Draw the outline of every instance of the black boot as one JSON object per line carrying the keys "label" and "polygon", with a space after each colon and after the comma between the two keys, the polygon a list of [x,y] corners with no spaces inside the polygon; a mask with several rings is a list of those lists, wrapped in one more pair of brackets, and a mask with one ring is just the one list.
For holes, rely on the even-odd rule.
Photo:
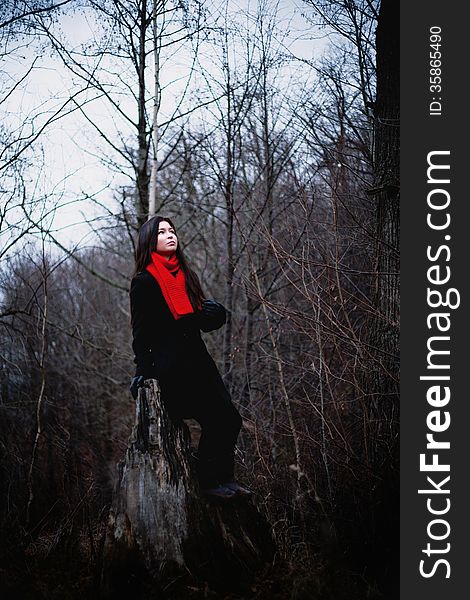
{"label": "black boot", "polygon": [[221,482],[221,485],[228,489],[233,491],[237,496],[242,496],[247,497],[252,495],[252,491],[248,488],[239,484],[235,479],[234,474],[234,451],[220,455],[218,458],[217,473],[218,480]]}
{"label": "black boot", "polygon": [[221,485],[225,488],[234,492],[236,495],[241,496],[248,497],[252,495],[253,493],[250,489],[245,486],[240,485],[238,482],[234,481],[229,481],[231,482],[225,482]]}
{"label": "black boot", "polygon": [[217,485],[216,487],[210,488],[202,489],[202,492],[205,496],[219,498],[225,500],[229,500],[233,498],[237,495],[236,491],[225,486],[221,485]]}
{"label": "black boot", "polygon": [[236,496],[236,492],[224,486],[220,485],[217,475],[218,466],[219,462],[217,458],[202,458],[198,455],[193,454],[195,467],[202,493],[207,496],[218,498],[225,500],[230,499]]}

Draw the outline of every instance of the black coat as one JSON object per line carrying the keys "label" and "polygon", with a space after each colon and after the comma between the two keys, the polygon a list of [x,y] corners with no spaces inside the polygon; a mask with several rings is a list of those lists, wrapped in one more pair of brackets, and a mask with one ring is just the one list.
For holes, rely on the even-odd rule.
{"label": "black coat", "polygon": [[134,275],[131,284],[130,295],[133,341],[132,346],[135,354],[136,376],[142,375],[146,378],[156,378],[161,383],[173,379],[199,374],[198,380],[208,371],[213,375],[215,368],[216,378],[220,376],[201,336],[200,331],[210,331],[219,327],[225,322],[226,317],[225,310],[221,304],[218,315],[208,317],[200,310],[177,319],[172,315],[157,281],[147,270]]}
{"label": "black coat", "polygon": [[133,346],[137,368],[136,374],[149,378],[156,378],[159,382],[162,398],[171,417],[179,418],[194,418],[201,424],[201,437],[198,445],[199,473],[200,482],[205,487],[212,487],[220,482],[233,481],[234,457],[234,448],[242,421],[240,415],[232,403],[230,395],[211,356],[208,352],[199,330],[208,331],[218,328],[226,321],[226,311],[222,305],[211,303],[208,309],[188,314],[178,319],[174,319],[156,279],[146,271],[137,274],[132,280],[130,294],[133,336]]}

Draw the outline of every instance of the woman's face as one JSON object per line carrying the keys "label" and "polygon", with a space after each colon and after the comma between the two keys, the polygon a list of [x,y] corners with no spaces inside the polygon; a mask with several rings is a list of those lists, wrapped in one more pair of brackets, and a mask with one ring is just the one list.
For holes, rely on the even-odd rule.
{"label": "woman's face", "polygon": [[176,250],[178,242],[177,239],[176,234],[173,228],[169,223],[165,221],[161,221],[159,224],[157,242],[156,252],[165,256],[170,257]]}

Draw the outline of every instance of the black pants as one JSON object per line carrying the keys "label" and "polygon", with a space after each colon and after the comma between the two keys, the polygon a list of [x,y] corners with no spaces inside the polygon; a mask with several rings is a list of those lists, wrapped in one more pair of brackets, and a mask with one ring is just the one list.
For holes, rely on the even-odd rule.
{"label": "black pants", "polygon": [[201,431],[197,459],[197,470],[201,486],[207,488],[234,480],[234,451],[242,421],[239,413],[233,404],[229,393],[212,358],[206,352],[199,356],[192,356],[180,363],[178,368],[159,380],[162,393],[162,398],[171,417],[177,420],[184,418],[193,418],[201,425]]}

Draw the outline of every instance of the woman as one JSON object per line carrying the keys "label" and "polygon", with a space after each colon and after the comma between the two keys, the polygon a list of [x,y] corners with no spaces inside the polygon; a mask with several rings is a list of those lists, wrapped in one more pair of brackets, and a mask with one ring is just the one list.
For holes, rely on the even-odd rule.
{"label": "woman", "polygon": [[240,495],[249,495],[251,492],[234,481],[234,449],[241,425],[241,418],[201,337],[200,330],[209,331],[219,328],[226,322],[225,307],[213,300],[205,300],[198,277],[189,267],[182,251],[171,219],[155,216],[148,220],[139,230],[135,255],[136,263],[130,291],[134,360],[137,366],[131,385],[132,396],[137,397],[138,389],[146,378],[158,379],[163,401],[171,417],[175,419],[194,418],[202,426],[197,456],[197,470],[200,483],[205,494],[225,499]]}

